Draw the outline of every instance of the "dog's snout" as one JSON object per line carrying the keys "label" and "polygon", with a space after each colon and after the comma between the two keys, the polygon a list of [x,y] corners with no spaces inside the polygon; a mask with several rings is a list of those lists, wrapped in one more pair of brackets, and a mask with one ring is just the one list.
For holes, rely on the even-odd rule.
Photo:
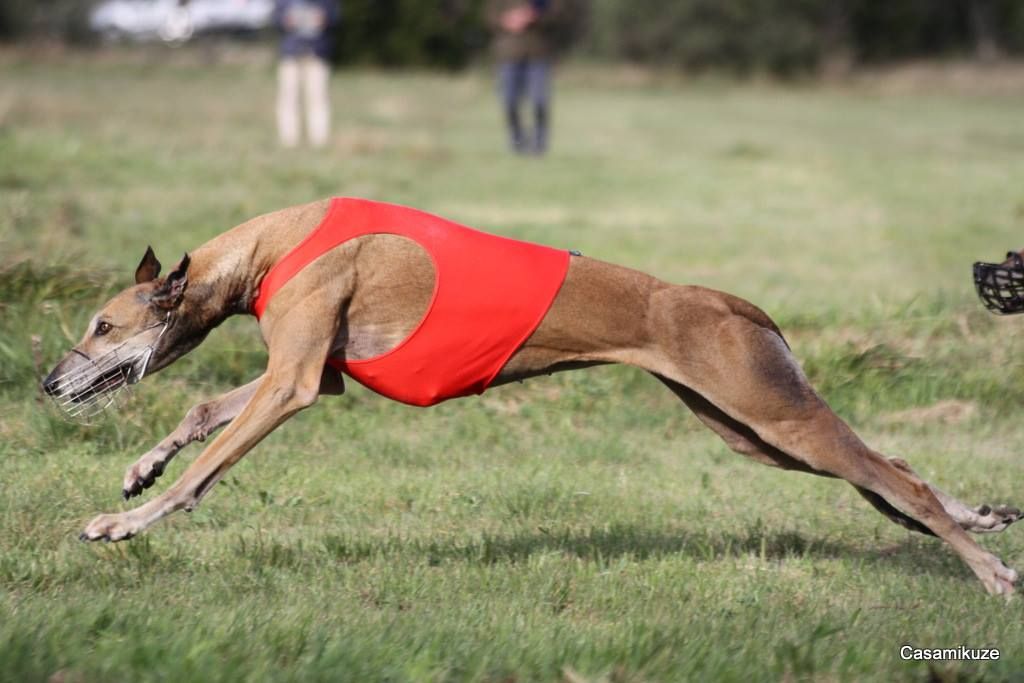
{"label": "dog's snout", "polygon": [[45,393],[50,396],[57,396],[60,389],[60,380],[53,377],[53,373],[42,381],[42,388]]}

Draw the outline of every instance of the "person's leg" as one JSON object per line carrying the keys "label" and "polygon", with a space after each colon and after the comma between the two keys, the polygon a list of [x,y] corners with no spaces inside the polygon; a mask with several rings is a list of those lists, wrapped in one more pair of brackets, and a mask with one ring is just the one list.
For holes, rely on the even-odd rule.
{"label": "person's leg", "polygon": [[529,144],[530,152],[537,154],[544,154],[547,150],[549,139],[551,82],[551,63],[546,60],[532,60],[528,66],[528,84],[529,98],[533,108],[535,125],[532,138]]}
{"label": "person's leg", "polygon": [[280,62],[278,68],[278,93],[276,110],[278,131],[280,143],[285,147],[293,147],[298,144],[300,132],[299,127],[299,66],[297,60],[293,58],[283,58]]}
{"label": "person's leg", "polygon": [[324,60],[312,55],[303,59],[304,69],[303,68],[307,129],[307,133],[310,143],[315,147],[320,147],[326,144],[329,138],[330,120],[330,106],[328,89],[329,83],[329,66]]}
{"label": "person's leg", "polygon": [[510,60],[502,62],[499,66],[499,87],[509,138],[510,147],[516,152],[522,152],[525,148],[525,136],[523,132],[519,112],[519,103],[523,94],[525,78],[525,63]]}

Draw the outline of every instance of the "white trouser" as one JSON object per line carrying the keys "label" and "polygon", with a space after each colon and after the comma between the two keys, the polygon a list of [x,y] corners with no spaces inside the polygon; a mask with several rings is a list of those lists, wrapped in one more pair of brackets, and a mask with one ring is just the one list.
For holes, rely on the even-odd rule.
{"label": "white trouser", "polygon": [[328,92],[329,69],[326,61],[310,55],[296,58],[282,58],[278,68],[278,85],[277,118],[279,136],[282,146],[295,147],[300,142],[300,88],[304,97],[307,137],[313,146],[325,145],[329,137],[330,111]]}

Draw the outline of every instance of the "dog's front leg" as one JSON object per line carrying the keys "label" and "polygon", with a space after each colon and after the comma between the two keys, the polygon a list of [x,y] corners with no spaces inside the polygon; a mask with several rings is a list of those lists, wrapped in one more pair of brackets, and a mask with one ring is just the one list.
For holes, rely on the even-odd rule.
{"label": "dog's front leg", "polygon": [[297,378],[269,370],[260,381],[250,401],[236,419],[211,443],[173,486],[159,496],[136,508],[125,512],[100,515],[90,522],[80,537],[84,540],[100,540],[117,541],[132,537],[167,514],[181,509],[192,510],[228,469],[269,433],[293,414],[315,402],[319,385],[319,368],[314,377]]}
{"label": "dog's front leg", "polygon": [[[262,376],[252,382],[232,390],[210,401],[193,406],[176,429],[155,447],[144,455],[126,471],[123,483],[122,496],[127,500],[153,485],[155,481],[164,471],[167,465],[182,448],[195,441],[203,441],[211,434],[237,417],[251,398],[262,380]],[[319,390],[320,395],[339,395],[344,393],[344,382],[339,372],[330,367],[324,367]]]}
{"label": "dog's front leg", "polygon": [[263,376],[256,380],[228,392],[210,401],[197,404],[191,408],[176,429],[155,447],[144,455],[127,470],[123,482],[122,495],[126,501],[151,486],[178,452],[193,441],[203,441],[212,433],[237,417],[256,391]]}
{"label": "dog's front leg", "polygon": [[169,513],[182,509],[191,510],[221,478],[227,470],[274,429],[298,411],[313,404],[320,392],[324,364],[337,328],[337,321],[325,316],[310,319],[304,312],[310,307],[294,307],[301,314],[288,317],[277,328],[279,333],[268,341],[270,356],[267,371],[258,381],[250,399],[237,417],[225,428],[187,469],[180,479],[164,493],[137,508],[119,513],[101,515],[90,522],[80,537],[84,540],[123,540],[135,535]]}

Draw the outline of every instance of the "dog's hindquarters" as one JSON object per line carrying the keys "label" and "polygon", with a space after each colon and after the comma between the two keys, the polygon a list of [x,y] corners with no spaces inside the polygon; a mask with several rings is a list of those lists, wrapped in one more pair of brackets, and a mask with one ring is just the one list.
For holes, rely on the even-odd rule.
{"label": "dog's hindquarters", "polygon": [[[882,513],[908,528],[939,536],[957,551],[992,593],[1011,593],[1017,576],[996,558],[980,548],[948,513],[929,486],[910,470],[868,448],[811,388],[805,376],[776,327],[756,308],[731,296],[704,290],[698,295],[670,287],[653,298],[656,343],[647,353],[659,374],[696,390],[704,399],[751,432],[754,437],[755,453],[776,460],[775,465],[843,478],[854,486]],[[693,333],[689,330],[680,330],[675,320],[693,317],[692,307],[705,309],[698,317],[705,343],[680,345],[675,340]]]}
{"label": "dog's hindquarters", "polygon": [[867,447],[812,388],[777,327],[766,314],[742,299],[706,288],[668,285],[641,273],[585,259],[574,259],[569,275],[546,320],[507,369],[525,376],[540,373],[529,365],[545,360],[555,365],[568,362],[622,362],[648,370],[669,386],[708,426],[721,435],[733,449],[766,464],[843,479],[855,486],[879,511],[908,528],[938,536],[950,544],[993,593],[1011,593],[1016,574],[976,544],[946,509],[968,510],[960,503],[944,507],[931,488],[900,461],[892,461]]}

